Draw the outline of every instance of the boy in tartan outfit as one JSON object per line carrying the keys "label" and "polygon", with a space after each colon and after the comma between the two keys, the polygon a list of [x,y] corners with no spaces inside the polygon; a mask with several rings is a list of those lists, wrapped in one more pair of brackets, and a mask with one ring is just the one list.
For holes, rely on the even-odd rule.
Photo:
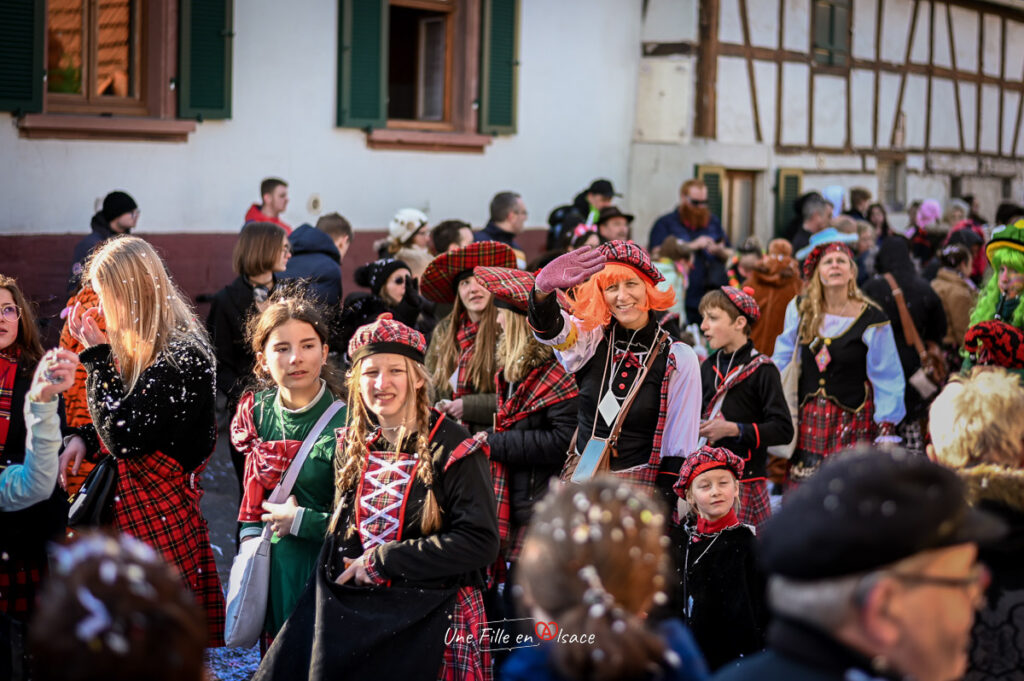
{"label": "boy in tartan outfit", "polygon": [[744,461],[740,482],[739,522],[759,528],[770,516],[770,504],[766,481],[767,447],[791,441],[793,434],[793,426],[785,399],[779,371],[767,356],[757,352],[750,339],[751,328],[760,319],[760,310],[750,290],[725,286],[705,294],[698,308],[703,317],[701,328],[714,353],[701,365],[703,393],[701,435],[713,446],[726,449]]}

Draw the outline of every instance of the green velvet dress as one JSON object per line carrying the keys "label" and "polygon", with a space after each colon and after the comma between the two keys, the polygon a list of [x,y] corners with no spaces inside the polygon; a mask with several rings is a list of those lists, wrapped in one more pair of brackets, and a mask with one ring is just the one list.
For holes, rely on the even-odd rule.
{"label": "green velvet dress", "polygon": [[[325,537],[334,499],[334,477],[335,429],[345,427],[346,409],[341,408],[321,433],[300,470],[292,491],[298,506],[303,509],[298,531],[281,538],[273,534],[272,541],[269,596],[264,629],[271,637],[275,636],[291,613],[312,572]],[[328,390],[323,389],[320,395],[304,408],[290,411],[281,404],[277,389],[256,393],[253,409],[253,420],[260,438],[266,442],[281,440],[303,441],[316,422],[335,398]],[[265,523],[243,523],[243,536],[262,529]]]}

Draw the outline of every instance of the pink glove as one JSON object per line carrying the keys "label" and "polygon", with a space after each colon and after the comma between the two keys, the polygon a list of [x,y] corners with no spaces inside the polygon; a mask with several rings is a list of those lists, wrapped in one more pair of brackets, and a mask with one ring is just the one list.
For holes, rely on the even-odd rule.
{"label": "pink glove", "polygon": [[557,289],[566,290],[584,282],[592,276],[602,270],[606,259],[602,252],[589,246],[585,246],[560,256],[552,261],[539,272],[536,278],[536,289],[543,293],[550,293]]}

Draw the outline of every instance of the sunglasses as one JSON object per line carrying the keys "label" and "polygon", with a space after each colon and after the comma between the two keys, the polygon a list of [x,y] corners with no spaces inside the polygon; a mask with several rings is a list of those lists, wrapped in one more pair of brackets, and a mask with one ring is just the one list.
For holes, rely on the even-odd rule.
{"label": "sunglasses", "polygon": [[707,200],[702,200],[686,199],[689,203],[695,206],[704,206],[708,205],[709,201]]}

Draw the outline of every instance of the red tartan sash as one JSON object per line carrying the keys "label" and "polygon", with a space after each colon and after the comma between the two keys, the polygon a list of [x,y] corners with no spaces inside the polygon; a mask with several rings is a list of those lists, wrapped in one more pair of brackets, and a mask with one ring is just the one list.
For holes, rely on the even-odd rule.
{"label": "red tartan sash", "polygon": [[479,330],[479,323],[474,322],[465,316],[457,332],[456,337],[460,352],[456,372],[456,385],[452,399],[458,399],[468,394],[476,393],[475,387],[471,385],[468,374],[468,368],[474,354],[476,336]]}
{"label": "red tartan sash", "polygon": [[771,360],[765,354],[759,354],[748,363],[738,368],[732,372],[722,380],[714,395],[704,408],[702,415],[702,420],[706,420],[711,417],[714,406],[723,395],[730,389],[749,377],[761,366],[765,364],[770,364]]}
{"label": "red tartan sash", "polygon": [[562,401],[576,397],[578,390],[574,377],[566,372],[560,363],[553,358],[543,365],[534,369],[519,383],[511,397],[504,398],[508,391],[508,384],[502,371],[498,371],[495,378],[498,404],[495,425],[495,432],[507,431],[512,425],[530,414]]}
{"label": "red tartan sash", "polygon": [[12,356],[0,354],[0,454],[3,453],[10,425],[14,383],[18,366],[17,362],[21,351],[16,347]]}
{"label": "red tartan sash", "polygon": [[259,522],[263,513],[262,502],[267,498],[267,492],[276,486],[301,447],[302,442],[297,440],[264,441],[260,437],[253,419],[254,393],[246,392],[241,399],[230,427],[230,439],[235,448],[245,456],[243,495],[239,511],[239,522]]}

